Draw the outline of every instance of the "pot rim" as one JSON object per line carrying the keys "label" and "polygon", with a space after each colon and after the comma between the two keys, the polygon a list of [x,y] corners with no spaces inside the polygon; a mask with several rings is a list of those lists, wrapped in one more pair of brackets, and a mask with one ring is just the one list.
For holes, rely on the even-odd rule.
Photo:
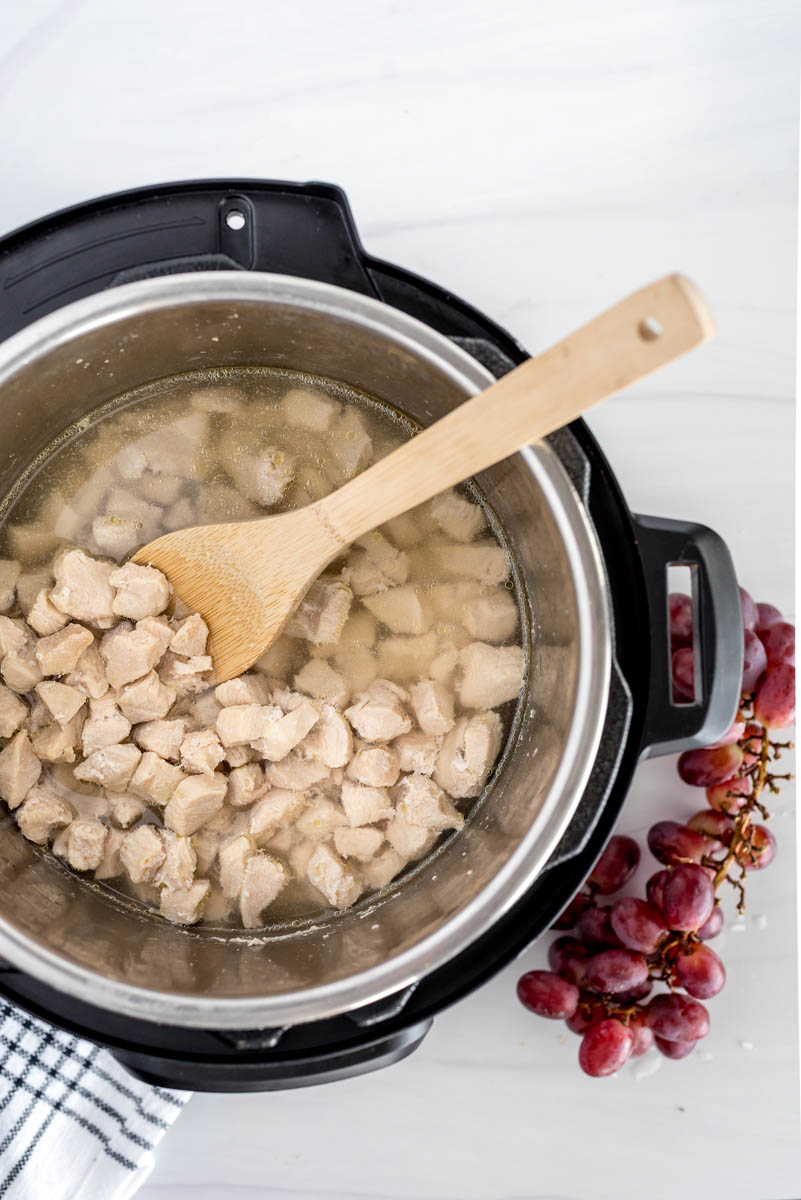
{"label": "pot rim", "polygon": [[[597,753],[608,700],[612,654],[609,605],[603,560],[592,524],[556,454],[544,443],[519,451],[552,510],[570,563],[577,595],[579,657],[575,707],[559,767],[535,820],[499,872],[463,909],[420,942],[377,967],[309,989],[270,996],[232,997],[196,996],[129,985],[69,961],[37,944],[0,916],[0,955],[37,979],[80,1000],[136,1018],[180,1026],[228,1029],[289,1025],[329,1018],[376,1002],[405,989],[462,952],[518,901],[545,865],[579,804]],[[48,314],[0,344],[0,388],[31,360],[89,332],[147,310],[165,309],[178,303],[271,302],[321,312],[366,328],[439,367],[469,397],[493,382],[493,376],[464,350],[427,325],[378,300],[342,288],[299,277],[258,272],[214,271],[171,275],[128,284],[91,295]]]}

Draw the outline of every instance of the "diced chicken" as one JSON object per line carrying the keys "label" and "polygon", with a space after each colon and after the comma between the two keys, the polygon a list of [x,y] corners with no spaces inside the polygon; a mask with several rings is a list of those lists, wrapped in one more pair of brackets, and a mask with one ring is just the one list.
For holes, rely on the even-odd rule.
{"label": "diced chicken", "polygon": [[84,761],[74,768],[73,773],[76,779],[97,784],[114,791],[123,791],[127,786],[142,757],[141,751],[135,746],[128,744],[106,746],[93,752]]}
{"label": "diced chicken", "polygon": [[167,762],[152,751],[143,753],[129,784],[130,790],[143,798],[150,804],[161,806],[167,805],[177,787],[186,778],[180,768]]}
{"label": "diced chicken", "polygon": [[377,890],[386,886],[395,878],[405,865],[405,861],[392,846],[387,845],[368,862],[363,864],[359,870],[365,884],[369,889]]}
{"label": "diced chicken", "polygon": [[371,595],[389,588],[405,584],[408,578],[410,565],[408,555],[391,544],[380,531],[375,530],[358,540],[359,549],[353,551],[349,559],[348,568],[349,583],[355,594],[361,596]]}
{"label": "diced chicken", "polygon": [[331,456],[326,464],[326,469],[336,484],[340,484],[351,478],[366,467],[372,458],[373,451],[372,440],[367,432],[364,420],[361,414],[353,408],[348,407],[330,430],[326,442],[326,447]]}
{"label": "diced chicken", "polygon": [[196,772],[212,775],[225,756],[225,752],[215,731],[210,729],[187,733],[181,746],[181,764],[186,772]]}
{"label": "diced chicken", "polygon": [[228,464],[230,472],[242,493],[250,500],[264,507],[271,507],[279,503],[295,477],[295,460],[293,456],[275,446],[268,446],[256,454],[240,456]]}
{"label": "diced chicken", "polygon": [[[89,701],[89,716],[85,721],[82,728],[82,749],[85,756],[104,747],[121,743],[131,731],[131,722],[119,712],[114,697],[106,697]],[[47,685],[41,684],[39,689]]]}
{"label": "diced chicken", "polygon": [[216,859],[220,841],[219,833],[204,826],[190,838],[191,843],[197,858],[197,865],[196,870],[198,874],[205,875],[209,873]]}
{"label": "diced chicken", "polygon": [[391,818],[394,810],[389,793],[385,788],[370,787],[345,779],[342,785],[341,800],[348,822],[352,826],[370,825]]}
{"label": "diced chicken", "polygon": [[232,705],[221,709],[216,719],[216,729],[222,745],[228,747],[245,743],[252,743],[267,735],[273,726],[283,718],[283,711],[275,705],[263,705],[251,703]]}
{"label": "diced chicken", "polygon": [[310,841],[301,841],[295,843],[288,853],[288,860],[295,877],[299,879],[305,879],[308,863],[318,843]]}
{"label": "diced chicken", "polygon": [[312,702],[304,698],[301,704],[272,724],[266,734],[253,740],[252,744],[261,756],[274,762],[284,759],[306,736],[319,720],[320,714]]}
{"label": "diced chicken", "polygon": [[28,617],[41,591],[44,591],[49,600],[49,592],[52,587],[53,581],[52,572],[48,569],[38,571],[26,571],[19,576],[16,587],[16,596],[17,602],[23,614]]}
{"label": "diced chicken", "polygon": [[444,739],[438,756],[434,779],[453,798],[460,799],[473,797],[480,794],[499,751],[502,738],[501,720],[495,712],[482,712],[469,717],[461,717]]}
{"label": "diced chicken", "polygon": [[433,844],[437,836],[421,826],[410,824],[404,817],[397,815],[386,826],[385,835],[392,848],[399,854],[404,861],[408,861],[421,857]]}
{"label": "diced chicken", "polygon": [[95,871],[95,879],[99,881],[115,878],[122,874],[124,869],[120,856],[120,851],[126,835],[122,829],[109,828],[105,841],[103,860]]}
{"label": "diced chicken", "polygon": [[393,749],[397,752],[401,771],[428,775],[432,775],[436,767],[437,759],[443,738],[412,731],[398,738],[392,743]]}
{"label": "diced chicken", "polygon": [[297,791],[304,791],[328,779],[331,770],[319,761],[302,759],[295,751],[279,762],[270,763],[267,768],[267,777],[272,787]]}
{"label": "diced chicken", "polygon": [[165,857],[155,876],[155,883],[171,890],[178,890],[187,888],[192,884],[197,864],[197,856],[189,838],[178,836],[167,830],[163,835],[165,852]]}
{"label": "diced chicken", "polygon": [[120,859],[132,882],[140,883],[153,881],[166,856],[164,837],[154,825],[141,825],[125,835],[120,850]]}
{"label": "diced chicken", "polygon": [[136,622],[136,629],[152,634],[158,640],[162,656],[167,651],[173,636],[173,629],[164,615],[144,617]]}
{"label": "diced chicken", "polygon": [[351,589],[342,582],[317,580],[308,590],[286,627],[286,632],[289,636],[302,638],[315,643],[328,644],[337,642],[348,617],[353,596]]}
{"label": "diced chicken", "polygon": [[322,843],[315,849],[308,862],[306,874],[309,881],[325,898],[332,907],[343,909],[355,903],[362,891],[362,884],[357,872],[345,864],[342,860],[328,844]]}
{"label": "diced chicken", "polygon": [[41,771],[41,763],[34,751],[29,737],[26,731],[20,729],[0,753],[0,796],[12,810],[19,806],[28,792],[38,781]]}
{"label": "diced chicken", "polygon": [[431,624],[432,614],[430,606],[425,603],[414,584],[393,588],[363,598],[364,605],[373,615],[394,633],[409,634],[423,634]]}
{"label": "diced chicken", "polygon": [[315,433],[327,433],[334,421],[341,413],[341,404],[320,392],[302,388],[291,388],[281,400],[281,407],[287,424],[293,427],[305,429]]}
{"label": "diced chicken", "polygon": [[66,615],[60,612],[52,603],[49,597],[49,589],[43,587],[37,594],[27,613],[27,620],[32,629],[41,636],[48,636],[63,628],[67,621]]}
{"label": "diced chicken", "polygon": [[111,797],[111,816],[116,825],[123,829],[128,829],[142,817],[145,807],[143,802],[127,794]]}
{"label": "diced chicken", "polygon": [[[32,735],[33,750],[40,759],[49,763],[61,763],[70,764],[74,762],[76,757],[76,748],[80,745],[84,711],[80,710],[71,720],[62,724],[52,722],[44,726],[38,725]],[[34,723],[32,718],[32,731],[34,728]]]}
{"label": "diced chicken", "polygon": [[159,907],[160,914],[166,919],[175,924],[188,925],[197,923],[203,914],[205,904],[209,897],[211,886],[208,880],[197,880],[184,889],[163,888],[160,896]]}
{"label": "diced chicken", "polygon": [[10,738],[18,730],[29,714],[29,707],[16,694],[0,683],[0,738]]}
{"label": "diced chicken", "polygon": [[439,832],[448,829],[459,829],[465,821],[462,814],[458,812],[441,788],[429,777],[422,775],[408,775],[403,778],[395,790],[396,806],[397,815],[412,825]]}
{"label": "diced chicken", "polygon": [[522,649],[518,646],[506,646],[496,647],[480,642],[473,642],[460,652],[461,682],[459,688],[459,700],[464,708],[493,708],[518,697],[523,683],[524,661]]}
{"label": "diced chicken", "polygon": [[429,505],[431,515],[439,527],[448,537],[458,542],[470,542],[486,528],[486,519],[480,506],[471,502],[455,491],[449,490],[434,498]]}
{"label": "diced chicken", "polygon": [[431,631],[422,635],[386,637],[378,646],[379,667],[382,673],[405,682],[418,677],[427,672],[429,664],[436,653],[437,647],[437,638],[435,632]]}
{"label": "diced chicken", "polygon": [[343,677],[350,695],[355,696],[366,690],[377,676],[379,672],[378,660],[373,651],[365,647],[347,647],[336,651],[334,660],[337,668]]}
{"label": "diced chicken", "polygon": [[180,759],[180,749],[188,728],[188,722],[184,717],[167,720],[158,720],[142,723],[136,726],[133,732],[134,739],[142,750],[152,751],[164,759],[176,762]]}
{"label": "diced chicken", "polygon": [[286,867],[280,861],[261,851],[248,858],[245,868],[239,898],[240,911],[243,925],[247,928],[259,927],[265,909],[274,902],[289,881],[289,874]]}
{"label": "diced chicken", "polygon": [[69,826],[66,858],[74,869],[82,871],[96,870],[103,861],[108,828],[99,820],[91,819],[77,819]]}
{"label": "diced chicken", "polygon": [[252,838],[245,834],[226,840],[219,848],[218,855],[220,884],[224,894],[231,899],[237,899],[243,882],[246,866],[249,860],[256,852],[256,847]]}
{"label": "diced chicken", "polygon": [[74,619],[103,626],[112,622],[115,615],[113,607],[114,591],[110,579],[115,569],[111,564],[98,561],[77,548],[67,551],[58,557],[54,564],[55,586],[49,597],[55,607]]}
{"label": "diced chicken", "polygon": [[382,531],[386,533],[392,542],[403,549],[408,549],[414,546],[421,540],[423,533],[419,524],[411,514],[405,513],[385,523],[382,527]]}
{"label": "diced chicken", "polygon": [[503,583],[509,578],[510,572],[509,560],[504,550],[496,542],[485,541],[469,545],[442,545],[436,549],[438,563],[448,574],[475,579],[487,585],[495,585]]}
{"label": "diced chicken", "polygon": [[199,614],[193,614],[179,624],[171,640],[170,647],[173,653],[184,657],[205,656],[209,633],[208,626]]}
{"label": "diced chicken", "polygon": [[255,761],[232,769],[229,775],[228,802],[235,808],[243,808],[249,806],[263,795],[267,787],[267,783],[263,768]]}
{"label": "diced chicken", "polygon": [[365,862],[373,857],[382,845],[384,837],[381,831],[370,827],[342,827],[334,830],[333,835],[334,847],[343,859],[354,858],[358,861]]}
{"label": "diced chicken", "polygon": [[168,651],[163,657],[159,665],[158,672],[162,682],[175,691],[178,696],[194,695],[208,690],[212,682],[210,674],[212,659],[206,656],[197,656],[187,659],[181,658]]}
{"label": "diced chicken", "polygon": [[324,659],[311,658],[294,678],[295,687],[315,698],[341,707],[346,704],[349,697],[349,690],[343,676],[332,668]]}
{"label": "diced chicken", "polygon": [[345,715],[360,737],[367,741],[389,741],[411,730],[412,722],[403,705],[403,701],[408,700],[408,693],[388,680],[376,679],[355,704],[346,710]]}
{"label": "diced chicken", "polygon": [[164,815],[165,824],[179,834],[185,836],[191,835],[222,808],[228,787],[228,778],[219,772],[211,776],[201,775],[194,775],[184,778],[175,789],[166,807]]}
{"label": "diced chicken", "polygon": [[437,583],[428,590],[427,594],[437,617],[457,623],[461,622],[464,606],[469,600],[486,595],[486,591],[483,585],[474,579],[464,579],[456,581]]}
{"label": "diced chicken", "polygon": [[259,757],[258,753],[251,746],[243,745],[239,745],[225,749],[224,761],[233,769],[257,761]]}
{"label": "diced chicken", "polygon": [[121,518],[112,514],[98,516],[93,519],[91,528],[92,538],[92,549],[120,561],[146,539],[143,522],[133,519]]}
{"label": "diced chicken", "polygon": [[117,695],[118,706],[125,716],[134,724],[164,718],[169,711],[176,697],[175,690],[163,684],[156,672],[151,670],[147,675],[121,689]]}
{"label": "diced chicken", "polygon": [[116,615],[137,621],[162,613],[168,606],[172,589],[165,575],[155,568],[130,562],[111,573],[109,581],[116,590],[112,606],[113,611]]}
{"label": "diced chicken", "polygon": [[13,607],[16,597],[17,582],[21,573],[21,565],[17,560],[0,559],[0,612],[5,612]]}
{"label": "diced chicken", "polygon": [[105,671],[105,667],[97,646],[92,644],[85,649],[78,660],[75,669],[66,676],[64,681],[82,691],[92,699],[99,699],[105,696],[109,689],[109,684]]}
{"label": "diced chicken", "polygon": [[[347,777],[358,783],[375,788],[391,787],[397,782],[400,771],[399,755],[394,750],[384,746],[366,746],[358,750],[351,760],[347,770]],[[414,734],[407,734],[403,737],[412,737]]]}
{"label": "diced chicken", "polygon": [[479,638],[484,642],[498,643],[506,640],[514,634],[517,628],[519,617],[518,607],[512,593],[504,588],[497,588],[488,593],[466,600],[462,609],[462,621],[468,633],[475,638]]}
{"label": "diced chicken", "polygon": [[341,806],[324,797],[318,797],[310,802],[297,820],[296,825],[297,832],[303,837],[312,841],[319,841],[330,836],[336,828],[347,825],[348,819]]}
{"label": "diced chicken", "polygon": [[18,650],[21,650],[30,643],[30,636],[23,621],[9,617],[0,617],[0,658],[4,658],[7,654],[11,654]]}
{"label": "diced chicken", "polygon": [[183,486],[183,480],[177,476],[144,474],[138,481],[137,486],[138,495],[149,503],[154,503],[160,505],[166,505],[173,504],[178,498]]}
{"label": "diced chicken", "polygon": [[53,680],[48,680],[37,683],[35,690],[47,707],[55,720],[62,724],[69,722],[86,702],[86,695],[76,688]]}
{"label": "diced chicken", "polygon": [[452,680],[459,663],[459,650],[451,644],[437,654],[430,664],[429,673],[432,679],[441,684],[448,685]]}
{"label": "diced chicken", "polygon": [[61,630],[49,636],[40,639],[35,646],[36,659],[43,675],[50,676],[59,676],[74,671],[87,648],[93,645],[94,639],[92,633],[79,624],[71,623]]}
{"label": "diced chicken", "polygon": [[246,674],[218,685],[214,690],[214,696],[222,707],[250,705],[264,705],[268,699],[268,687],[263,677],[255,674]]}
{"label": "diced chicken", "polygon": [[36,657],[33,643],[29,642],[21,650],[13,650],[5,655],[0,666],[0,676],[7,687],[20,694],[24,694],[32,690],[42,678],[42,672]]}
{"label": "diced chicken", "polygon": [[318,720],[303,742],[304,750],[313,757],[332,769],[343,767],[349,762],[353,752],[353,738],[350,726],[343,716],[331,704],[324,704],[320,707]]}
{"label": "diced chicken", "polygon": [[280,828],[294,821],[302,812],[306,804],[306,796],[301,792],[278,788],[272,788],[270,792],[256,803],[249,815],[249,832],[259,847],[271,840]]}
{"label": "diced chicken", "polygon": [[52,790],[44,786],[36,786],[31,788],[15,816],[20,830],[27,839],[39,845],[45,845],[54,832],[70,824],[74,816],[74,812],[69,804]]}
{"label": "diced chicken", "polygon": [[418,725],[423,733],[436,736],[447,732],[454,726],[454,700],[452,695],[443,685],[431,680],[422,680],[412,686],[410,690],[411,703]]}
{"label": "diced chicken", "polygon": [[105,662],[106,676],[111,687],[117,689],[148,674],[156,665],[162,657],[162,651],[158,638],[151,632],[138,628],[118,627],[103,637],[100,646],[100,653]]}

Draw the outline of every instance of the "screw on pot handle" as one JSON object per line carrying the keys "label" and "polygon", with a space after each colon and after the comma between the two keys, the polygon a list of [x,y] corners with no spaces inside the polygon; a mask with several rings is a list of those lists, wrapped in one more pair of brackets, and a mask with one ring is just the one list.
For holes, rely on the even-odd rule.
{"label": "screw on pot handle", "polygon": [[[723,540],[708,527],[692,523],[640,515],[634,521],[645,578],[652,649],[649,697],[642,744],[646,756],[669,754],[714,743],[732,725],[739,703],[743,662],[743,624],[737,581],[731,557]],[[668,602],[667,567],[673,565],[690,566],[692,581],[696,698],[688,703],[673,703]]]}

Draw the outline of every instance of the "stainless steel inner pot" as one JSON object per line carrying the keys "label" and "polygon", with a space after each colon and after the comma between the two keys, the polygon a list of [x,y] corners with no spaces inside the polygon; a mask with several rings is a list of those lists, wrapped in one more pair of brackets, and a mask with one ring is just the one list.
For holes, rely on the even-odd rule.
{"label": "stainless steel inner pot", "polygon": [[[353,909],[297,929],[232,934],[174,927],[109,895],[46,857],[21,836],[8,812],[0,820],[0,955],[45,983],[93,1004],[143,1019],[206,1028],[259,1028],[317,1020],[376,1001],[444,964],[484,932],[520,897],[545,864],[580,800],[596,754],[607,702],[612,651],[604,571],[594,531],[555,453],[543,444],[511,457],[478,478],[512,548],[530,617],[530,673],[506,753],[470,821],[400,884]],[[381,303],[342,289],[298,278],[256,273],[211,272],[166,277],[114,288],[56,311],[0,345],[0,496],[4,493],[62,429],[124,391],[175,373],[217,366],[264,365],[302,369],[346,382],[389,402],[425,426],[493,380],[482,366],[429,327]]]}

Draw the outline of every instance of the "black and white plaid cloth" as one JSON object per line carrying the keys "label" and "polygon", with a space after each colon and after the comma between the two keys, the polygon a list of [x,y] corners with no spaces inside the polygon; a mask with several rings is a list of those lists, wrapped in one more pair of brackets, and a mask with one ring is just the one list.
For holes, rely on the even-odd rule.
{"label": "black and white plaid cloth", "polygon": [[154,1166],[153,1151],[190,1096],[190,1092],[168,1091],[136,1081],[104,1050],[27,1015],[11,1006],[0,1002],[0,1200],[125,1200],[136,1192]]}

